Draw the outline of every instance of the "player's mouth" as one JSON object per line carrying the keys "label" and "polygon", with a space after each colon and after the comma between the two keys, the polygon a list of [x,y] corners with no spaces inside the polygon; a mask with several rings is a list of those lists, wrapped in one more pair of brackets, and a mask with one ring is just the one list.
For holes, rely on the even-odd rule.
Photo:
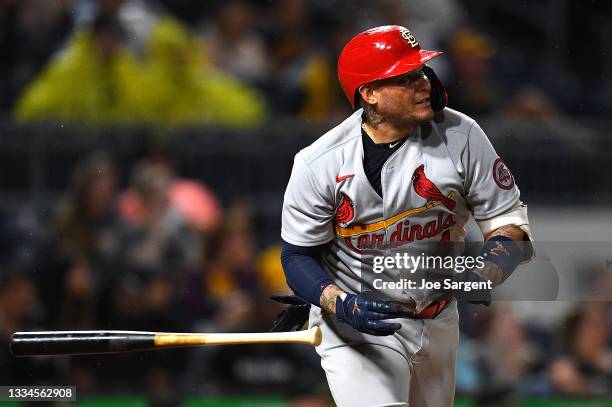
{"label": "player's mouth", "polygon": [[430,104],[430,98],[428,97],[426,97],[415,103],[417,105],[421,105],[426,106]]}

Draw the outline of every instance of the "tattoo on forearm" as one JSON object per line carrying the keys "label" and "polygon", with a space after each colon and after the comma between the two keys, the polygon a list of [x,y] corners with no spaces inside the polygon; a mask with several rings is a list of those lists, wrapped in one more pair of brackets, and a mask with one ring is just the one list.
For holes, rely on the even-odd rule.
{"label": "tattoo on forearm", "polygon": [[331,313],[335,313],[336,307],[336,298],[344,292],[339,288],[332,283],[325,288],[321,294],[320,300],[321,308],[326,311]]}

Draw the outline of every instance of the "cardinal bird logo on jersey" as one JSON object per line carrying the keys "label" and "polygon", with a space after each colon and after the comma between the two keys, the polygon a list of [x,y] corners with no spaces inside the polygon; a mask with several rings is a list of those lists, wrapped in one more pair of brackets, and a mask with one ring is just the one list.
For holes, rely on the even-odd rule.
{"label": "cardinal bird logo on jersey", "polygon": [[428,201],[439,201],[449,210],[453,211],[457,203],[452,199],[442,194],[438,187],[430,180],[427,177],[424,171],[424,166],[422,163],[415,171],[412,177],[413,187],[416,193]]}
{"label": "cardinal bird logo on jersey", "polygon": [[353,203],[351,200],[346,194],[342,193],[342,199],[336,211],[335,217],[335,221],[338,226],[344,227],[348,226],[350,222],[355,218],[355,212]]}

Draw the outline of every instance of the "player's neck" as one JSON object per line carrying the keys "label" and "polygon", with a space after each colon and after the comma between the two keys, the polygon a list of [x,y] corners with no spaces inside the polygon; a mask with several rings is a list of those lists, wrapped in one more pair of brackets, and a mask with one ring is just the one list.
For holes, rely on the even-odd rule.
{"label": "player's neck", "polygon": [[373,126],[366,122],[362,126],[367,135],[377,144],[386,143],[392,143],[405,137],[411,134],[416,126],[414,126],[407,128],[398,128],[391,125],[387,123],[382,123],[376,126]]}

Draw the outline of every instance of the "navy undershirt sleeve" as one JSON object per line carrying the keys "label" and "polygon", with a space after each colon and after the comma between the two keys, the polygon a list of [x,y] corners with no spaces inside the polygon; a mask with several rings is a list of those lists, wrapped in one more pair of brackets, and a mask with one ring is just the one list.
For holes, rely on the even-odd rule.
{"label": "navy undershirt sleeve", "polygon": [[324,246],[305,247],[283,242],[281,250],[281,260],[288,285],[293,290],[296,295],[317,306],[320,306],[320,296],[325,287],[333,282],[328,273],[322,268],[320,261],[320,257]]}

